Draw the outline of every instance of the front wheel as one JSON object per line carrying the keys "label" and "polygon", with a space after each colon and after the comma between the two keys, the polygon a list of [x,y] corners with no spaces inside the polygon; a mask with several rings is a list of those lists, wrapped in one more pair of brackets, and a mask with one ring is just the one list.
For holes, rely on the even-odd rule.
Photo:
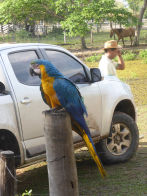
{"label": "front wheel", "polygon": [[139,141],[139,132],[136,124],[134,120],[128,115],[124,113],[119,112],[115,112],[114,116],[113,116],[111,128],[109,137],[103,140],[96,144],[96,148],[98,153],[100,157],[103,162],[108,164],[122,162],[129,160],[134,154],[136,151],[138,147]]}

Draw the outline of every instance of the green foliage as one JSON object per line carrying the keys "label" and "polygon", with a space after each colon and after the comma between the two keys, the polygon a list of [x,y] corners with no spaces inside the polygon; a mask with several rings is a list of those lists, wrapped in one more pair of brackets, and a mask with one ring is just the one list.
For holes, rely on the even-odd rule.
{"label": "green foliage", "polygon": [[147,49],[145,50],[141,50],[139,53],[139,58],[142,59],[146,64],[147,62]]}
{"label": "green foliage", "polygon": [[146,9],[144,14],[144,18],[147,19],[147,9]]}
{"label": "green foliage", "polygon": [[53,26],[53,28],[51,32],[51,33],[55,34],[53,33],[58,34],[63,34],[63,29],[60,27]]}
{"label": "green foliage", "polygon": [[80,16],[80,12],[78,13],[72,12],[74,13],[69,14],[71,15],[63,21],[62,20],[61,24],[63,28],[64,29],[65,29],[68,35],[72,37],[75,36],[73,37],[78,36],[86,36],[86,34],[87,34],[89,30],[87,22],[85,20],[81,14]]}
{"label": "green foliage", "polygon": [[34,28],[35,24],[40,20],[47,21],[57,21],[61,22],[62,28],[66,31],[67,35],[72,37],[79,36],[83,38],[82,43],[84,46],[84,39],[87,34],[91,29],[91,27],[95,24],[101,23],[105,20],[116,22],[120,24],[126,25],[132,24],[133,17],[131,13],[125,8],[118,8],[114,0],[91,0],[93,1],[85,0],[73,0],[75,1],[67,0],[55,0],[57,1],[51,0],[6,0],[1,3],[0,10],[0,24],[8,23],[19,24],[24,25],[25,29],[35,35]]}
{"label": "green foliage", "polygon": [[146,58],[147,60],[147,50],[141,50],[139,53],[139,57],[145,59]]}
{"label": "green foliage", "polygon": [[137,55],[135,55],[137,54],[132,52],[132,51],[124,51],[123,55],[123,59],[126,61],[128,61],[135,60]]}
{"label": "green foliage", "polygon": [[134,25],[138,24],[137,23],[137,19],[128,9],[124,8],[120,8],[114,7],[112,11],[112,14],[109,16],[108,20],[115,22],[115,23],[123,25],[127,27]]}
{"label": "green foliage", "polygon": [[49,20],[53,18],[55,12],[54,9],[54,1],[52,0],[7,0],[3,1],[0,7],[0,22],[3,23],[11,23],[15,24],[22,23],[26,25],[27,24],[31,25],[34,24],[35,21],[44,20]]}
{"label": "green foliage", "polygon": [[24,196],[32,196],[32,190],[27,191],[27,190],[24,191],[26,192],[21,195]]}
{"label": "green foliage", "polygon": [[85,58],[85,61],[90,62],[98,62],[100,59],[102,55],[101,54],[97,55],[95,53],[95,55],[88,57]]}
{"label": "green foliage", "polygon": [[138,13],[140,8],[141,8],[141,4],[143,3],[143,0],[127,0],[128,4],[130,8],[130,10],[131,8],[135,15],[136,14]]}
{"label": "green foliage", "polygon": [[20,39],[28,39],[31,35],[31,33],[25,30],[21,30],[15,33],[16,40],[17,38]]}
{"label": "green foliage", "polygon": [[[73,2],[74,1],[66,0],[57,0],[56,3],[56,9],[57,13],[64,15],[64,18],[61,23],[63,28],[67,30],[70,36],[85,36],[90,29],[92,25],[99,23],[106,19],[114,22],[118,22],[120,24],[128,25],[130,19],[134,17],[132,15],[127,9],[123,8],[118,8],[116,5],[114,0],[98,0],[100,1],[94,0],[89,2],[88,0],[77,0]],[[91,22],[91,25],[88,25],[88,22]],[[131,24],[132,26],[132,22],[131,20]]]}

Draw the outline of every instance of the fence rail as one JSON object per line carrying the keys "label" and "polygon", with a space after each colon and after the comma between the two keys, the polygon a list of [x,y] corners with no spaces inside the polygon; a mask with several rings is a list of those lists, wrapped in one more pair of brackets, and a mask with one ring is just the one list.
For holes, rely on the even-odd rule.
{"label": "fence rail", "polygon": [[[61,25],[59,23],[55,24],[49,24],[42,22],[44,23],[35,24],[34,29],[36,35],[45,35],[49,32],[53,31],[54,28],[59,29],[61,28]],[[11,33],[9,32],[14,32],[25,29],[25,27],[21,25],[7,24],[5,25],[0,25],[0,34],[5,35]],[[94,25],[93,26],[93,31],[110,31],[111,27],[110,28],[110,23],[107,21],[102,23]],[[142,23],[143,21],[142,29],[147,29],[147,19],[143,19],[143,20]],[[113,28],[120,28],[119,24],[112,23]],[[124,26],[123,26],[120,27],[125,28]],[[32,27],[28,27],[28,29],[30,28]]]}

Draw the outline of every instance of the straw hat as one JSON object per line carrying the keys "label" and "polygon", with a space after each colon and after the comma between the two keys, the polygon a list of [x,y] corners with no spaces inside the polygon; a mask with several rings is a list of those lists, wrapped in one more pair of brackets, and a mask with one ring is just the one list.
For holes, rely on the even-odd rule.
{"label": "straw hat", "polygon": [[119,45],[118,45],[116,40],[111,40],[106,42],[105,41],[104,48],[105,49],[116,48],[120,48],[118,49],[123,48]]}

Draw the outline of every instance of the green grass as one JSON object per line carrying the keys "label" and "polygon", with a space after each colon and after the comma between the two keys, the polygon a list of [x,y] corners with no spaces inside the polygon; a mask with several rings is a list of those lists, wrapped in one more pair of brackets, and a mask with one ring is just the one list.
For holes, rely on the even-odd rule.
{"label": "green grass", "polygon": [[90,62],[94,63],[92,62],[98,62],[101,58],[101,54],[96,55],[98,54],[95,54],[95,55],[88,57],[85,58],[85,61]]}
{"label": "green grass", "polygon": [[125,53],[122,55],[124,60],[124,61],[128,61],[135,60],[137,55],[134,53],[131,52],[133,51],[127,51],[127,53]]}
{"label": "green grass", "polygon": [[146,170],[147,163],[141,161],[143,159],[147,160],[147,155],[145,152],[146,149],[144,147],[140,148],[135,157],[128,162],[126,163],[116,164],[118,165],[105,166],[105,168],[109,176],[105,179],[101,179],[92,160],[90,160],[90,156],[88,161],[84,159],[84,158],[81,151],[81,159],[83,156],[83,161],[77,164],[79,175],[78,173],[79,178],[80,196],[84,195],[85,196],[95,196],[100,195],[109,196],[113,195],[114,196],[142,196],[147,194],[147,185],[146,187],[147,174],[144,173]]}
{"label": "green grass", "polygon": [[130,85],[134,96],[136,105],[138,106],[143,105],[147,105],[147,96],[146,98],[147,90],[147,64],[140,60],[137,60],[133,61],[129,61],[125,63],[126,65],[126,66],[125,70],[121,71],[117,71],[118,75],[119,78],[124,81]]}
{"label": "green grass", "polygon": [[[75,153],[76,158],[78,177],[79,190],[80,196],[96,196],[100,195],[105,196],[112,196],[110,195],[117,196],[147,196],[147,188],[146,184],[147,180],[147,175],[146,171],[147,165],[147,152],[146,154],[147,146],[141,144],[139,149],[134,158],[132,158],[129,162],[113,165],[105,166],[108,175],[107,178],[103,179],[100,176],[97,168],[88,151],[84,148],[79,151]],[[33,169],[28,167],[28,171],[24,172],[25,173],[18,178],[24,182],[18,184],[18,189],[21,193],[24,189],[24,187],[27,187],[27,190],[32,189],[33,191],[33,195],[44,196],[48,196],[48,180],[46,163],[45,162],[39,167],[35,168],[35,164]]]}

